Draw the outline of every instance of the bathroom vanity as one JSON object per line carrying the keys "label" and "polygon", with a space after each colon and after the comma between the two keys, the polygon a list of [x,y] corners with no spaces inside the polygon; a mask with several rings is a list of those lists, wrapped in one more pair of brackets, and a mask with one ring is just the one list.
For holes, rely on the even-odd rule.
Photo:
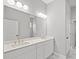
{"label": "bathroom vanity", "polygon": [[[5,43],[4,46],[4,59],[45,59],[49,57],[54,51],[54,38],[27,38],[23,39],[20,40],[24,40],[23,43],[17,44],[13,44],[9,42],[10,43]],[[30,39],[31,39],[31,40],[30,41]],[[27,43],[24,43],[25,42]]]}
{"label": "bathroom vanity", "polygon": [[[28,4],[29,2],[30,6],[29,4],[29,10],[26,10],[22,8],[20,8],[16,6],[17,2],[19,2],[24,3],[21,5],[25,5],[23,4],[27,5],[27,4],[26,0],[19,1],[15,1],[16,4],[12,5],[6,0],[4,0],[4,59],[46,59],[53,53],[54,49],[54,37],[50,38],[52,37],[46,37],[47,35],[47,18],[45,14],[46,14],[46,6],[48,5],[44,6],[46,5],[40,1],[34,0],[33,1],[29,0]],[[35,1],[39,2],[37,4],[35,7],[36,2],[35,4],[34,1],[37,2]]]}

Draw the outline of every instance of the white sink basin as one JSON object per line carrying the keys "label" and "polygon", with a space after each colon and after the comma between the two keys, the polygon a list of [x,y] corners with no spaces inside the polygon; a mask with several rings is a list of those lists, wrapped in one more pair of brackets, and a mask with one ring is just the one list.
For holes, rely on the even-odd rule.
{"label": "white sink basin", "polygon": [[17,41],[6,43],[4,46],[5,48],[9,48],[18,46],[22,45],[26,44],[24,45],[31,43],[27,41],[23,41],[19,40],[21,41]]}

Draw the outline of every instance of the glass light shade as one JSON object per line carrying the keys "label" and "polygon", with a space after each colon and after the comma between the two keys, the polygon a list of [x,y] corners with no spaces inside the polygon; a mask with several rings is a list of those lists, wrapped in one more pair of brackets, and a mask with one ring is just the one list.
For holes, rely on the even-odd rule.
{"label": "glass light shade", "polygon": [[15,5],[15,1],[13,0],[7,0],[7,2],[11,5]]}
{"label": "glass light shade", "polygon": [[48,16],[44,14],[40,12],[41,13],[36,14],[40,17],[46,19],[47,17]]}
{"label": "glass light shade", "polygon": [[24,4],[23,9],[28,10],[29,8],[26,4],[25,6]]}
{"label": "glass light shade", "polygon": [[20,8],[22,7],[22,3],[20,2],[16,2],[16,6]]}

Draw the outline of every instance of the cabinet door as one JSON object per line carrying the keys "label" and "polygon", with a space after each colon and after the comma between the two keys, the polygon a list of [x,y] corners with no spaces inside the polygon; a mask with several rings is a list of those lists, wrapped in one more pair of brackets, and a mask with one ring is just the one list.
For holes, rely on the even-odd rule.
{"label": "cabinet door", "polygon": [[34,45],[35,46],[30,46],[24,49],[23,50],[23,54],[24,52],[23,57],[22,59],[36,59],[36,46]]}
{"label": "cabinet door", "polygon": [[44,55],[45,59],[47,58],[53,53],[54,49],[53,40],[48,40],[50,41],[45,42],[44,49],[44,54],[45,56]]}
{"label": "cabinet door", "polygon": [[38,44],[37,45],[37,59],[44,59],[44,43],[40,43]]}
{"label": "cabinet door", "polygon": [[46,41],[42,43],[37,44],[37,59],[46,59],[53,53],[54,49],[54,47],[53,40],[48,40],[50,41]]}
{"label": "cabinet door", "polygon": [[28,46],[30,47],[26,47],[12,51],[5,53],[4,54],[4,59],[36,59],[36,47],[34,46]]}
{"label": "cabinet door", "polygon": [[71,31],[70,30],[71,26],[70,25],[71,21],[70,23],[71,19],[71,15],[70,6],[66,1],[66,12],[65,16],[66,14],[65,19],[65,40],[66,38],[65,43],[65,54],[67,54],[70,48],[70,38],[71,40],[70,35]]}

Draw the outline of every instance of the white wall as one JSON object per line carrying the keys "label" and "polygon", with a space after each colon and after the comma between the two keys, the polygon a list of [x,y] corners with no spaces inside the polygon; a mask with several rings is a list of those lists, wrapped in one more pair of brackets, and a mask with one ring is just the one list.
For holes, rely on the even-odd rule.
{"label": "white wall", "polygon": [[48,15],[47,24],[47,34],[51,36],[55,36],[56,45],[55,48],[56,53],[57,52],[65,55],[65,0],[55,0],[55,1],[50,3],[47,8],[47,17]]}

